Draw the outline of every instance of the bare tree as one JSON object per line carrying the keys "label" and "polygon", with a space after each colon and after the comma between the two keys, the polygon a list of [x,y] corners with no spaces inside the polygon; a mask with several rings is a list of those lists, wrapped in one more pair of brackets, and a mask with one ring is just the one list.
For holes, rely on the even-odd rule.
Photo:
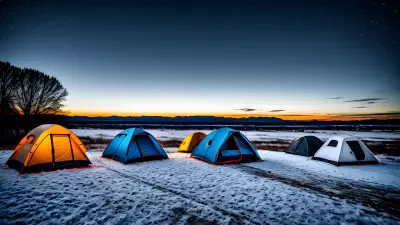
{"label": "bare tree", "polygon": [[0,114],[2,115],[7,114],[11,114],[15,113],[15,109],[14,109],[13,105],[15,98],[15,93],[18,83],[18,76],[20,69],[11,65],[10,63],[0,61]]}
{"label": "bare tree", "polygon": [[64,105],[61,103],[66,100],[67,95],[68,97],[68,92],[56,78],[45,74],[37,70],[24,68],[26,69],[22,69],[20,77],[18,80],[18,87],[16,93],[15,107],[21,114],[26,115],[39,115],[62,114],[64,113],[63,109]]}

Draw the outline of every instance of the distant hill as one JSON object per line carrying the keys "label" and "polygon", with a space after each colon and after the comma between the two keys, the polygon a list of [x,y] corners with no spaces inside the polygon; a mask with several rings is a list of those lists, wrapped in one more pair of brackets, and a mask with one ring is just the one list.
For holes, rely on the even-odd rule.
{"label": "distant hill", "polygon": [[307,129],[316,130],[314,129],[341,130],[343,129],[348,130],[368,131],[375,130],[400,130],[400,120],[374,120],[352,121],[319,121],[313,120],[305,121],[285,120],[274,117],[260,117],[238,118],[231,118],[208,116],[180,116],[174,117],[152,116],[133,116],[123,117],[119,116],[101,117],[73,116],[75,117],[64,117],[65,125],[70,128],[84,128],[88,127],[93,128],[116,129],[125,129],[131,127],[141,127],[145,129],[150,128],[194,129],[214,129],[220,127],[228,126],[233,128],[244,129],[280,130],[302,130]]}
{"label": "distant hill", "polygon": [[259,117],[237,118],[233,118],[209,116],[180,116],[174,117],[152,116],[130,116],[124,117],[120,116],[98,117],[76,116],[68,117],[67,118],[68,123],[86,124],[92,123],[94,124],[105,123],[120,124],[118,123],[143,124],[180,124],[184,125],[191,124],[207,124],[211,125],[215,124],[258,125],[266,125],[270,124],[275,125],[287,125],[292,124],[296,125],[309,124],[334,124],[339,125],[343,124],[347,125],[352,124],[366,124],[376,125],[374,124],[396,125],[400,125],[400,120],[396,119],[388,120],[370,120],[348,121],[326,121],[310,120],[306,121],[286,120],[274,117]]}
{"label": "distant hill", "polygon": [[164,124],[258,124],[281,123],[286,121],[279,118],[273,117],[260,117],[238,118],[231,118],[208,116],[181,116],[173,117],[151,116],[143,116],[135,117],[131,116],[127,117],[114,116],[106,117],[97,117],[77,116],[67,118],[69,122],[86,123],[133,123],[146,124],[144,123],[153,124],[157,123]]}

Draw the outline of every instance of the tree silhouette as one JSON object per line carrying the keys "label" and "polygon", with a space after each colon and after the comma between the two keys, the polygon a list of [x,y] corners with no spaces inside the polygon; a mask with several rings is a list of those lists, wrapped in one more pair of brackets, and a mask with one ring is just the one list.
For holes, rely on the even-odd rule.
{"label": "tree silhouette", "polygon": [[6,62],[1,62],[0,60],[0,115],[9,114],[15,114],[15,111],[13,103],[15,99],[15,92],[17,88],[20,69],[11,65],[10,63]]}
{"label": "tree silhouette", "polygon": [[65,106],[61,103],[65,101],[67,96],[68,96],[68,92],[56,78],[45,74],[37,70],[25,68],[21,70],[18,80],[17,88],[15,94],[16,96],[14,104],[16,109],[20,114],[27,115],[47,115],[62,114],[66,113],[61,109]]}
{"label": "tree silhouette", "polygon": [[0,61],[0,143],[14,143],[19,140],[28,131],[41,124],[48,123],[63,123],[66,112],[63,109],[63,103],[66,99],[68,92],[56,78],[45,74],[37,70],[25,68],[23,69],[14,66],[7,62]]}

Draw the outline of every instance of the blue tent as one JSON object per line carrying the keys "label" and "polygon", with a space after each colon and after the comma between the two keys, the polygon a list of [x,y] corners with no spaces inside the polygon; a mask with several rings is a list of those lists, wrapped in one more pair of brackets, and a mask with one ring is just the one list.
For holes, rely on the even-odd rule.
{"label": "blue tent", "polygon": [[251,143],[240,131],[227,128],[221,128],[216,130],[215,130],[205,137],[196,148],[192,151],[191,157],[197,158],[213,164],[220,164],[238,162],[246,161],[259,160],[260,158],[255,147]]}
{"label": "blue tent", "polygon": [[114,138],[104,151],[102,157],[110,158],[119,161],[123,163],[127,163],[135,161],[140,161],[158,159],[167,159],[168,157],[164,150],[153,136],[149,133],[141,129],[137,128],[131,128],[123,131],[118,134]]}

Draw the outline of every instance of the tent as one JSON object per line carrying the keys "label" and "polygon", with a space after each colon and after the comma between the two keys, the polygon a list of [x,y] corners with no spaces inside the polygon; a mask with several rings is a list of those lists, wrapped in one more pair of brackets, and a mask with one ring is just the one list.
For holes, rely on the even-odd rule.
{"label": "tent", "polygon": [[312,136],[304,136],[296,139],[291,143],[286,152],[286,153],[299,155],[306,156],[313,156],[324,143],[324,142],[319,139],[318,137]]}
{"label": "tent", "polygon": [[197,145],[206,137],[206,134],[205,134],[201,132],[195,132],[185,138],[180,145],[178,149],[178,152],[192,152]]}
{"label": "tent", "polygon": [[343,165],[364,164],[374,164],[379,163],[378,159],[368,148],[362,141],[354,137],[346,137],[338,136],[330,139],[317,151],[312,159],[327,162],[333,164],[337,166]]}
{"label": "tent", "polygon": [[207,135],[193,151],[191,157],[203,160],[210,163],[217,164],[221,164],[255,160],[259,160],[260,158],[255,148],[251,143],[240,131],[227,128],[221,128],[214,131]]}
{"label": "tent", "polygon": [[127,163],[135,161],[141,161],[157,159],[167,159],[168,157],[165,151],[153,136],[149,133],[139,128],[130,128],[123,131],[116,135],[104,151],[102,157],[110,158],[119,161],[123,163]]}
{"label": "tent", "polygon": [[86,148],[74,133],[67,129],[59,125],[51,124],[46,124],[37,127],[29,132],[20,142],[15,149],[13,153],[6,163],[7,165],[20,171],[20,173],[29,172],[38,172],[48,170],[86,166],[91,163],[85,154]]}

